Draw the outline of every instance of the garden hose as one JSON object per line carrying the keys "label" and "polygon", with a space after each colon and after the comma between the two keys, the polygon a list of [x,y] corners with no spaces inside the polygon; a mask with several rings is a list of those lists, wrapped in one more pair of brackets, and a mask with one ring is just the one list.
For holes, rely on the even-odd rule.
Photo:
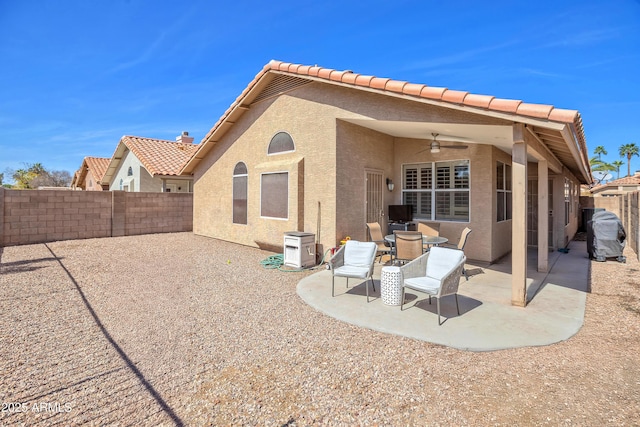
{"label": "garden hose", "polygon": [[278,254],[272,255],[264,259],[259,263],[266,269],[277,269],[284,272],[300,272],[308,270],[311,270],[323,265],[325,259],[327,255],[332,249],[328,249],[324,254],[318,265],[313,267],[303,268],[296,269],[284,268],[284,254]]}

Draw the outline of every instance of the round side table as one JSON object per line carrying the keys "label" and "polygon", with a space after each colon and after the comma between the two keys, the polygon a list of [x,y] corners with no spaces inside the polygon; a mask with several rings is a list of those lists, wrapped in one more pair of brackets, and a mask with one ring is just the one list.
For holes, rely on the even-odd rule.
{"label": "round side table", "polygon": [[381,297],[384,304],[389,305],[400,305],[402,296],[402,288],[400,267],[392,266],[384,266],[381,271]]}

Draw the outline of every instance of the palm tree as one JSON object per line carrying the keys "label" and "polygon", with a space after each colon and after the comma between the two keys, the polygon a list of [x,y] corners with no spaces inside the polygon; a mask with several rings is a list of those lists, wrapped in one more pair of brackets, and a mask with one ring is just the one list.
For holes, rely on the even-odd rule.
{"label": "palm tree", "polygon": [[611,163],[615,168],[617,172],[617,179],[619,178],[619,174],[621,166],[624,165],[624,162],[620,160],[616,160]]}
{"label": "palm tree", "polygon": [[640,149],[635,143],[623,144],[619,149],[619,153],[621,157],[626,157],[627,159],[628,172],[627,176],[631,176],[631,170],[630,165],[632,156],[640,156]]}
{"label": "palm tree", "polygon": [[594,150],[594,155],[595,153],[598,157],[598,160],[601,160],[601,154],[606,155],[608,154],[604,146],[597,146]]}
{"label": "palm tree", "polygon": [[615,166],[609,163],[603,161],[593,156],[590,160],[590,164],[592,172],[597,172],[593,173],[593,177],[596,181],[596,185],[600,185],[609,175],[609,172],[615,170]]}

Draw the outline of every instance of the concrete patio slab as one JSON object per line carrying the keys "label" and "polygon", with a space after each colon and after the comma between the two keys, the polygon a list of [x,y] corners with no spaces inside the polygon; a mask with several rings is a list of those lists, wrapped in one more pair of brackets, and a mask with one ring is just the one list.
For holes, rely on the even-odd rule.
{"label": "concrete patio slab", "polygon": [[583,325],[586,297],[589,287],[589,271],[590,265],[585,242],[571,241],[568,253],[554,252],[549,254],[549,273],[537,272],[536,252],[530,251],[528,263],[527,297],[529,302],[525,308],[511,306],[511,259],[507,257],[498,263],[490,265],[475,265],[469,262],[466,267],[470,275],[469,282],[462,277],[459,292],[460,316],[457,315],[454,296],[444,297],[441,303],[441,313],[446,320],[439,327],[435,299],[430,306],[427,295],[408,290],[406,308],[401,311],[399,306],[385,305],[380,298],[380,272],[383,265],[377,265],[374,276],[376,289],[370,302],[366,301],[364,283],[352,278],[347,289],[345,278],[336,278],[336,297],[331,297],[331,272],[327,270],[309,276],[300,281],[297,287],[297,294],[307,303],[318,310],[339,320],[374,330],[470,351],[489,351],[530,346],[544,346],[566,340],[578,332]]}

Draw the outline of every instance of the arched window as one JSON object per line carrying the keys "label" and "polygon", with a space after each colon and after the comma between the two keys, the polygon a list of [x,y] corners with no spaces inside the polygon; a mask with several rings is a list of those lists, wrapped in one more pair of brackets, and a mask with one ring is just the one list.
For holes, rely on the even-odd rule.
{"label": "arched window", "polygon": [[268,149],[268,155],[276,154],[295,151],[295,146],[291,136],[286,132],[279,132],[274,135],[269,144]]}
{"label": "arched window", "polygon": [[127,176],[132,176],[133,174],[133,170],[131,166],[128,169]]}
{"label": "arched window", "polygon": [[233,173],[233,223],[238,224],[247,224],[247,198],[248,172],[245,163],[241,162],[236,164]]}
{"label": "arched window", "polygon": [[123,179],[120,179],[119,184],[119,190],[123,190]]}

